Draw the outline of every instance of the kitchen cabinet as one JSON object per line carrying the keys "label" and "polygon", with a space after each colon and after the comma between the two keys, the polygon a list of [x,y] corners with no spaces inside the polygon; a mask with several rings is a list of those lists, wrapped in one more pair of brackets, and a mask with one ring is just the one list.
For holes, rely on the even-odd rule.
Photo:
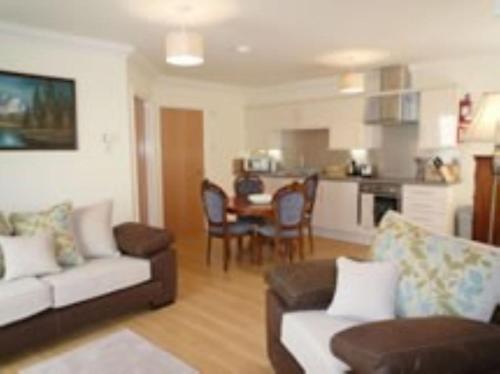
{"label": "kitchen cabinet", "polygon": [[246,110],[247,149],[251,150],[262,148],[281,148],[281,131],[296,129],[329,129],[329,148],[333,150],[366,149],[376,148],[380,146],[380,129],[376,126],[365,126],[363,122],[364,100],[363,96],[334,97],[335,98],[282,105],[254,107]]}
{"label": "kitchen cabinet", "polygon": [[454,222],[455,208],[453,195],[454,191],[454,186],[435,186],[413,185],[404,185],[403,189],[402,214],[416,223],[434,232],[450,235],[454,234]]}
{"label": "kitchen cabinet", "polygon": [[447,88],[445,89],[438,89],[422,91],[421,96],[421,108],[419,129],[418,144],[419,149],[435,149],[456,147],[457,143],[457,121],[458,101],[456,89]]}
{"label": "kitchen cabinet", "polygon": [[313,219],[313,226],[327,230],[332,230],[346,232],[355,232],[358,227],[357,221],[358,203],[358,183],[354,182],[334,181],[321,181],[318,188],[318,192]]}
{"label": "kitchen cabinet", "polygon": [[[273,149],[281,147],[281,135],[280,128],[278,125],[284,121],[283,116],[275,115],[275,112],[269,108],[251,108],[246,111],[245,115],[246,135],[247,149],[251,150],[260,149]],[[279,116],[281,122],[274,122]]]}
{"label": "kitchen cabinet", "polygon": [[299,128],[329,128],[329,148],[333,150],[339,150],[375,148],[379,146],[380,142],[380,130],[372,127],[365,126],[363,122],[364,100],[362,96],[351,96],[347,97],[341,97],[301,104],[299,119]]}

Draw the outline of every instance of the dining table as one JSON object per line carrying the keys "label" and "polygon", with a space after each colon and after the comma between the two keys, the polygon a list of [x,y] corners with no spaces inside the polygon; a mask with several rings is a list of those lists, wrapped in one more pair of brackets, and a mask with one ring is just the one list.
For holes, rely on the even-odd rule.
{"label": "dining table", "polygon": [[267,218],[271,218],[273,215],[273,207],[271,203],[262,204],[260,203],[252,203],[247,197],[241,196],[235,196],[230,198],[227,207],[227,211],[238,216],[248,217]]}

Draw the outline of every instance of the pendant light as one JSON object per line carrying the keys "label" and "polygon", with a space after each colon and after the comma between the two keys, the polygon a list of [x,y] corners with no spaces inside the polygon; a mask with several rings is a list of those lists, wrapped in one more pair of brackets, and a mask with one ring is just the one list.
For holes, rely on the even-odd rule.
{"label": "pendant light", "polygon": [[364,77],[362,73],[347,72],[340,75],[339,80],[338,88],[341,93],[352,94],[364,92]]}
{"label": "pendant light", "polygon": [[168,33],[166,40],[166,62],[173,65],[186,67],[203,65],[204,61],[204,47],[203,38],[199,33],[189,32],[182,28],[181,30]]}

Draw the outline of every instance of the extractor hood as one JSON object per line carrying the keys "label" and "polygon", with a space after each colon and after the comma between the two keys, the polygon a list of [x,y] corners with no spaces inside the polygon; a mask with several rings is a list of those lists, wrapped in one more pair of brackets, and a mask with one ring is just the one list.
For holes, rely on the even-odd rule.
{"label": "extractor hood", "polygon": [[407,66],[399,66],[393,66],[385,67],[369,73],[371,89],[374,93],[366,98],[364,122],[368,125],[382,125],[386,126],[415,125],[419,124],[420,108],[420,93],[411,90],[411,75]]}

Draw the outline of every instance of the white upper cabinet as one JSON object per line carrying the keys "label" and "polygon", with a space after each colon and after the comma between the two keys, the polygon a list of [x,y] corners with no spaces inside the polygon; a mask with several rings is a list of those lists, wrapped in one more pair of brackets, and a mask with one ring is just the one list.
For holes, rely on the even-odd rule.
{"label": "white upper cabinet", "polygon": [[297,121],[297,109],[292,105],[284,105],[280,106],[273,106],[253,108],[248,108],[246,111],[245,121],[246,123],[247,149],[251,150],[265,148],[280,148],[281,144],[281,130],[283,129],[296,127]]}
{"label": "white upper cabinet", "polygon": [[360,96],[349,96],[311,102],[300,104],[299,128],[329,128],[329,148],[343,150],[358,148],[376,148],[380,143],[378,135],[378,129],[365,126],[363,122],[364,98]]}
{"label": "white upper cabinet", "polygon": [[458,106],[457,93],[455,89],[448,88],[446,89],[439,89],[424,91],[421,94],[421,112],[419,128],[419,137],[418,144],[420,149],[434,149],[455,147],[457,144],[457,118]]}
{"label": "white upper cabinet", "polygon": [[247,149],[268,148],[274,148],[279,147],[281,138],[280,131],[287,129],[329,129],[329,149],[346,150],[360,148],[377,148],[380,144],[380,129],[375,126],[365,126],[363,122],[364,106],[364,96],[347,96],[328,99],[282,105],[256,107],[246,109]]}

